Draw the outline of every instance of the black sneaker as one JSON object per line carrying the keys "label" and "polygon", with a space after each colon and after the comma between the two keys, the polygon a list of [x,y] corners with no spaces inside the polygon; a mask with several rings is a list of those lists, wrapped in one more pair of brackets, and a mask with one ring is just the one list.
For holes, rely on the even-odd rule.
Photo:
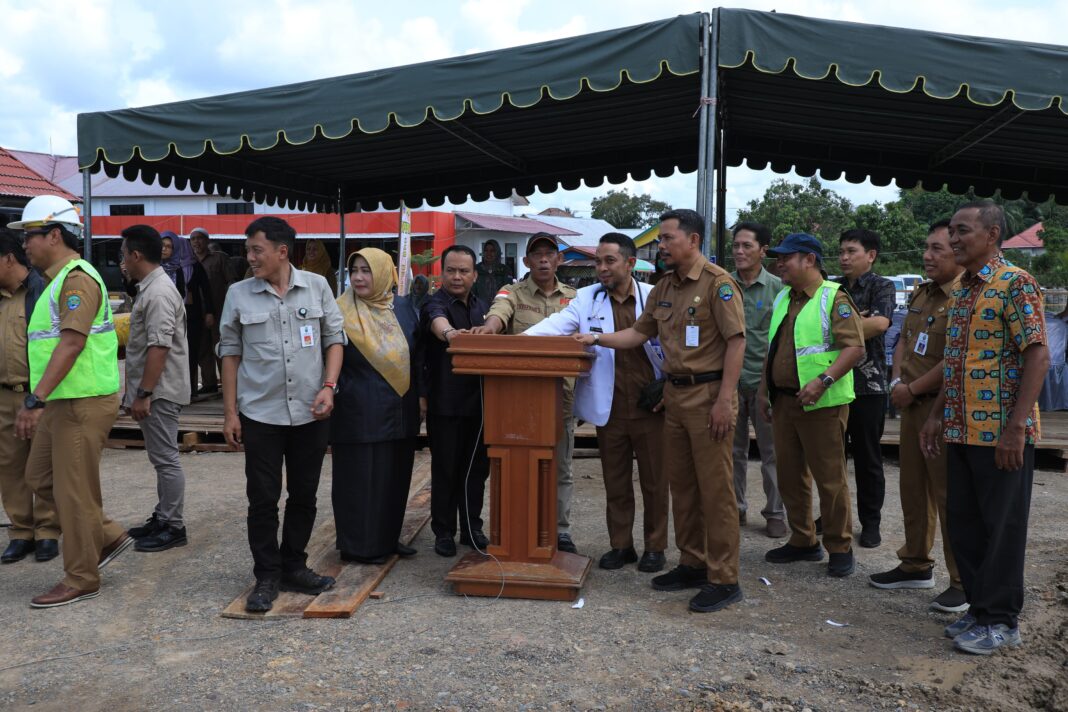
{"label": "black sneaker", "polygon": [[137,539],[134,547],[137,552],[156,552],[187,545],[188,541],[185,527],[178,528],[171,526],[167,526],[154,535]]}
{"label": "black sneaker", "polygon": [[137,539],[154,535],[167,526],[165,521],[161,520],[157,512],[153,512],[143,525],[131,528],[127,532],[132,538]]}
{"label": "black sneaker", "polygon": [[881,544],[881,535],[878,527],[874,526],[864,527],[859,538],[859,543],[862,548],[878,548]]}
{"label": "black sneaker", "polygon": [[570,534],[566,533],[558,533],[557,549],[566,552],[576,554],[578,553],[577,547],[574,543]]}
{"label": "black sneaker", "polygon": [[638,561],[638,557],[632,545],[626,549],[612,549],[604,554],[599,561],[599,567],[608,570],[614,570],[622,568],[624,565]]}
{"label": "black sneaker", "polygon": [[852,550],[844,553],[832,553],[829,555],[828,568],[827,572],[829,576],[836,577],[845,577],[851,575],[855,570],[855,559]]}
{"label": "black sneaker", "polygon": [[651,582],[652,589],[663,591],[677,591],[689,588],[698,588],[707,584],[707,570],[703,567],[693,567],[680,564],[669,572],[653,578]]}
{"label": "black sneaker", "polygon": [[969,607],[964,591],[953,587],[949,587],[931,602],[929,607],[932,610],[949,613],[959,613],[967,611]]}
{"label": "black sneaker", "polygon": [[821,561],[823,558],[823,549],[819,543],[810,547],[798,547],[787,543],[787,544],[769,551],[765,554],[765,560],[770,563],[780,564],[791,563],[799,561]]}
{"label": "black sneaker", "polygon": [[742,600],[743,596],[742,590],[738,584],[706,584],[701,587],[701,591],[690,600],[689,607],[691,611],[703,613],[717,611]]}
{"label": "black sneaker", "polygon": [[298,571],[283,573],[280,584],[280,590],[311,595],[316,595],[332,588],[335,583],[335,579],[328,576],[321,576],[307,568]]}
{"label": "black sneaker", "polygon": [[931,569],[924,572],[907,572],[898,567],[889,571],[870,575],[869,582],[871,586],[882,589],[927,589],[935,587]]}
{"label": "black sneaker", "polygon": [[273,601],[276,600],[279,594],[279,581],[276,579],[263,579],[257,581],[253,590],[246,599],[246,605],[245,610],[248,612],[268,612],[273,606]]}

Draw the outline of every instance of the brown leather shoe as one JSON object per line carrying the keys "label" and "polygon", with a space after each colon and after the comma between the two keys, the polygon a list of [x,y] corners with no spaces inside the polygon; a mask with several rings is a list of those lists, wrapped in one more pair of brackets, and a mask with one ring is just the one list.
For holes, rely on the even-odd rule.
{"label": "brown leather shoe", "polygon": [[48,608],[61,606],[96,597],[100,593],[99,588],[91,591],[84,591],[72,588],[60,581],[50,592],[38,596],[32,599],[30,605],[34,608]]}
{"label": "brown leather shoe", "polygon": [[113,542],[102,549],[98,565],[98,569],[102,569],[112,561],[120,554],[136,542],[135,540],[125,532]]}
{"label": "brown leather shoe", "polygon": [[768,519],[766,526],[766,533],[769,538],[782,538],[787,536],[789,532],[785,521],[781,519]]}

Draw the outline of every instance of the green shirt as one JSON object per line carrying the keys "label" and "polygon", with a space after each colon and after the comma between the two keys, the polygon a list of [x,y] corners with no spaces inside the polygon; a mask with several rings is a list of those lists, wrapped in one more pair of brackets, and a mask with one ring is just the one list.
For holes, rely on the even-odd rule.
{"label": "green shirt", "polygon": [[751,285],[745,286],[737,270],[731,274],[742,290],[744,312],[746,324],[746,345],[742,371],[739,381],[739,388],[748,391],[757,391],[761,379],[763,363],[768,349],[768,335],[775,297],[783,288],[783,281],[763,268]]}

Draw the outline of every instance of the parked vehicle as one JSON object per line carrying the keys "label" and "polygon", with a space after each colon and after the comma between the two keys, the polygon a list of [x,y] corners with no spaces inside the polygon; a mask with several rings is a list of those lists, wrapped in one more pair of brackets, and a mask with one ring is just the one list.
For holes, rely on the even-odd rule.
{"label": "parked vehicle", "polygon": [[890,279],[894,285],[895,291],[895,306],[897,310],[904,310],[907,306],[910,290],[906,287],[905,282],[901,276],[892,276],[887,279]]}

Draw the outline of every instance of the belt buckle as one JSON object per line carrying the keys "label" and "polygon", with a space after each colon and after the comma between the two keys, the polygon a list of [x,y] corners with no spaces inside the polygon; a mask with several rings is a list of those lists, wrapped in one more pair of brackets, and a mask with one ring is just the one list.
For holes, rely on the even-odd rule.
{"label": "belt buckle", "polygon": [[17,393],[21,393],[25,391],[26,389],[24,385],[22,384],[18,384],[14,386],[13,385],[12,390]]}

